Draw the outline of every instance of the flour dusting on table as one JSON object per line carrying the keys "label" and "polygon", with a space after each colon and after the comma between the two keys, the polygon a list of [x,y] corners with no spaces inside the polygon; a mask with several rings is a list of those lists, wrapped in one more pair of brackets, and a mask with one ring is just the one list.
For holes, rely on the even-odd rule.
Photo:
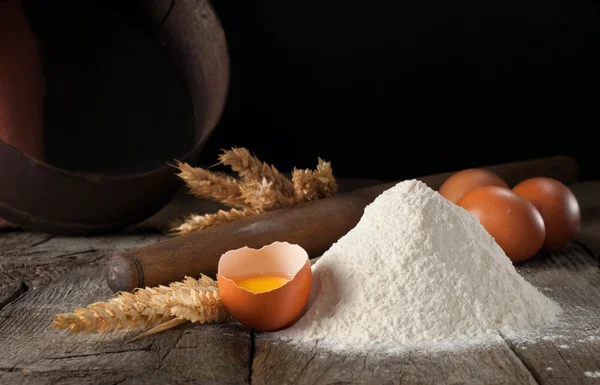
{"label": "flour dusting on table", "polygon": [[399,183],[381,194],[374,202],[367,206],[359,223],[327,251],[313,267],[315,295],[305,315],[291,327],[273,334],[284,340],[299,343],[318,343],[321,347],[341,351],[364,351],[373,350],[389,352],[424,346],[455,346],[460,343],[498,339],[498,332],[523,330],[554,321],[560,310],[557,305],[519,275],[508,258],[494,240],[470,213],[447,200],[419,180],[412,180]]}

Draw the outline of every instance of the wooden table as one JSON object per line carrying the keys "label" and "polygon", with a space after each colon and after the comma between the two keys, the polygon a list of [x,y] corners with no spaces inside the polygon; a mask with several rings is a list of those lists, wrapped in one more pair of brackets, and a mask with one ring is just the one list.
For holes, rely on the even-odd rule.
{"label": "wooden table", "polygon": [[[55,314],[109,298],[113,294],[105,284],[102,271],[105,258],[116,249],[137,247],[158,242],[166,237],[155,230],[166,218],[189,210],[190,198],[183,197],[184,204],[175,203],[133,230],[109,236],[71,238],[6,229],[0,235],[0,384],[257,384],[430,384],[600,384],[600,198],[600,182],[582,182],[572,186],[582,206],[582,226],[576,240],[562,251],[550,255],[541,254],[518,267],[518,272],[565,308],[566,326],[535,342],[526,343],[498,335],[497,344],[488,348],[433,354],[413,353],[393,358],[365,355],[351,356],[333,355],[317,347],[303,352],[269,338],[269,334],[256,334],[235,323],[212,325],[186,325],[128,344],[122,344],[125,339],[137,333],[129,331],[103,335],[76,335],[50,328],[50,323]],[[206,210],[214,209],[215,205],[194,201]]]}

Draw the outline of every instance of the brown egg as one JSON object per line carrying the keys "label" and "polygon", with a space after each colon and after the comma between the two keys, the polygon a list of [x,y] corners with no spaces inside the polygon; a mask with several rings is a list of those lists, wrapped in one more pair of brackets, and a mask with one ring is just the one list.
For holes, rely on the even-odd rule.
{"label": "brown egg", "polygon": [[255,249],[247,247],[229,251],[220,257],[217,276],[221,300],[231,315],[242,324],[250,328],[260,331],[276,331],[292,325],[301,316],[307,305],[311,290],[312,282],[312,272],[308,255],[304,249],[298,245],[285,242],[275,242],[260,249]]}
{"label": "brown egg", "polygon": [[580,208],[576,197],[568,187],[559,181],[551,178],[540,177],[525,180],[514,187],[513,190],[533,203],[540,213],[544,221],[546,229],[546,235],[543,247],[544,250],[558,250],[564,247],[571,241],[578,229],[580,222]]}
{"label": "brown egg", "polygon": [[483,186],[467,193],[459,200],[458,205],[464,208],[477,218],[483,226],[493,237],[513,263],[525,261],[534,255],[541,249],[545,236],[545,226],[541,215],[531,202],[508,188],[493,186]]}
{"label": "brown egg", "polygon": [[454,174],[444,181],[442,185],[439,189],[439,193],[447,199],[454,203],[457,203],[463,195],[473,190],[478,187],[485,186],[496,186],[508,188],[507,183],[495,173],[484,169],[474,168],[460,171]]}

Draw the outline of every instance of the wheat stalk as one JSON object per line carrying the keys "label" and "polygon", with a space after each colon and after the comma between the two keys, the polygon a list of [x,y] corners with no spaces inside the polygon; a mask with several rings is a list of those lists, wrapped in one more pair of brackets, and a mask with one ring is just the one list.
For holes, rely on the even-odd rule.
{"label": "wheat stalk", "polygon": [[[174,282],[167,286],[148,287],[143,289],[137,289],[133,293],[121,292],[106,302],[97,302],[89,305],[85,308],[78,308],[72,313],[57,314],[51,325],[57,329],[67,329],[76,333],[108,332],[122,329],[150,327],[174,318],[171,309],[176,306],[188,306],[189,302],[179,302],[187,295],[181,293],[197,293],[195,298],[201,298],[201,293],[213,293],[209,296],[218,295],[218,287],[216,281],[202,274],[199,280],[189,277],[180,282]],[[224,308],[215,299],[199,300],[196,308],[199,312],[197,316],[199,320],[208,315],[207,321],[215,319],[215,314],[223,317]]]}
{"label": "wheat stalk", "polygon": [[170,234],[178,236],[191,232],[199,231],[220,224],[227,223],[254,216],[269,211],[299,203],[331,196],[337,192],[338,186],[333,175],[331,163],[319,158],[316,170],[301,170],[294,168],[291,181],[287,178],[273,166],[261,161],[246,149],[234,147],[224,152],[219,156],[219,163],[230,166],[232,170],[240,175],[241,181],[202,169],[194,168],[184,163],[179,163],[180,177],[186,181],[197,196],[219,200],[223,203],[233,207],[229,211],[221,210],[215,213],[202,215],[192,214],[187,216],[180,222],[171,224]]}
{"label": "wheat stalk", "polygon": [[186,163],[178,161],[175,167],[180,171],[176,175],[185,182],[190,192],[200,198],[216,200],[228,206],[241,208],[246,207],[243,197],[240,192],[238,180],[230,176],[220,173],[213,172],[199,167],[193,167]]}
{"label": "wheat stalk", "polygon": [[188,320],[179,318],[174,318],[161,324],[134,337],[124,342],[129,343],[134,341],[151,335],[156,334],[161,332],[175,327],[189,322]]}
{"label": "wheat stalk", "polygon": [[187,233],[201,230],[221,224],[236,221],[240,219],[247,218],[262,213],[262,211],[252,208],[248,208],[240,210],[233,208],[227,211],[221,209],[215,213],[202,215],[194,214],[188,215],[182,222],[177,225],[172,225],[171,234],[177,236]]}
{"label": "wheat stalk", "polygon": [[292,182],[282,174],[273,166],[261,161],[250,153],[246,148],[233,148],[223,152],[219,157],[219,163],[229,166],[232,170],[236,172],[246,181],[253,181],[260,182],[264,179],[273,183],[273,188],[279,191],[285,196],[292,198],[294,195],[294,187]]}

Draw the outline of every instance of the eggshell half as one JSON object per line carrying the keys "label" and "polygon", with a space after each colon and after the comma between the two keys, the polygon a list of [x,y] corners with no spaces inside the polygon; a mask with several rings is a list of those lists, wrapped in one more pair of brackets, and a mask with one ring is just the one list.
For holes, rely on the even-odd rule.
{"label": "eggshell half", "polygon": [[[304,249],[298,245],[281,242],[275,242],[260,249],[255,249],[247,247],[229,251],[221,256],[218,267],[217,277],[221,300],[231,315],[242,324],[250,328],[260,331],[275,331],[288,327],[297,321],[305,310],[311,290],[312,282],[312,272],[308,255]],[[291,280],[282,286],[267,292],[256,294],[236,285],[232,278],[251,275],[258,275],[264,273],[279,273],[291,275]]]}

